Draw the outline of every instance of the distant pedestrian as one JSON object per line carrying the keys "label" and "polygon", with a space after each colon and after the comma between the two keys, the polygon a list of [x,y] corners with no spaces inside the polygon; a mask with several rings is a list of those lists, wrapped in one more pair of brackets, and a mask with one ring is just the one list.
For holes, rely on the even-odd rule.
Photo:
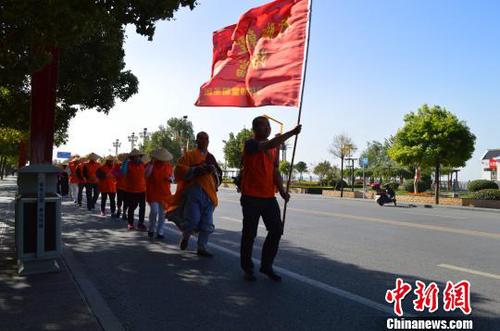
{"label": "distant pedestrian", "polygon": [[69,187],[70,197],[74,202],[76,205],[78,202],[78,185],[80,180],[77,175],[76,172],[80,157],[79,155],[74,155],[68,165],[69,169],[70,169],[69,180]]}
{"label": "distant pedestrian", "polygon": [[99,195],[98,180],[96,173],[100,165],[97,161],[100,157],[94,153],[90,153],[87,157],[88,161],[84,163],[83,170],[83,175],[85,179],[85,184],[87,203],[87,209],[90,211],[95,209],[95,205],[97,201]]}
{"label": "distant pedestrian", "polygon": [[76,175],[78,179],[78,186],[77,203],[79,207],[82,207],[83,192],[84,188],[85,190],[86,182],[84,174],[84,166],[88,159],[85,156],[84,158],[80,158],[79,162],[76,168]]}
{"label": "distant pedestrian", "polygon": [[149,228],[148,233],[149,237],[153,237],[156,231],[156,239],[163,239],[163,227],[165,219],[165,211],[168,198],[171,196],[170,185],[173,175],[173,167],[169,162],[173,158],[171,153],[165,149],[159,149],[151,153],[151,160],[146,167],[145,171],[146,181],[146,187],[147,191],[146,195],[146,199],[150,206],[149,223]]}
{"label": "distant pedestrian", "polygon": [[148,230],[144,224],[145,215],[146,193],[145,168],[142,158],[145,154],[134,148],[129,155],[128,159],[124,161],[121,167],[121,173],[125,176],[127,203],[128,210],[127,214],[128,222],[128,230],[135,230],[134,221],[134,213],[137,207],[139,207],[139,218],[137,228],[138,229],[143,231]]}
{"label": "distant pedestrian", "polygon": [[116,179],[117,197],[117,209],[116,216],[118,219],[122,215],[122,220],[127,220],[127,201],[126,182],[125,177],[120,171],[121,165],[122,167],[122,162],[128,158],[128,153],[123,153],[118,155],[118,162],[115,162],[113,173]]}
{"label": "distant pedestrian", "polygon": [[207,249],[209,235],[214,231],[213,218],[214,209],[218,204],[217,193],[217,189],[221,182],[222,172],[214,156],[208,152],[209,136],[204,132],[199,132],[196,137],[197,148],[192,151],[187,151],[178,161],[174,172],[177,185],[177,189],[175,194],[172,199],[172,204],[169,208],[169,213],[178,208],[182,208],[181,214],[184,221],[182,238],[180,244],[180,249],[185,250],[188,246],[190,236],[195,232],[199,232],[198,237],[198,244],[197,255],[205,257],[210,257],[213,255]]}
{"label": "distant pedestrian", "polygon": [[61,171],[58,175],[57,191],[63,198],[67,198],[67,197],[69,193],[69,171],[68,166],[65,162],[60,165]]}
{"label": "distant pedestrian", "polygon": [[275,194],[277,189],[284,201],[288,201],[290,197],[284,188],[278,166],[277,148],[291,137],[300,133],[302,126],[298,126],[294,129],[268,141],[271,130],[270,123],[266,117],[260,116],[252,121],[253,137],[245,142],[243,154],[243,164],[241,178],[241,202],[243,217],[243,227],[241,241],[241,267],[244,272],[246,281],[256,281],[253,269],[252,254],[253,246],[257,231],[259,219],[262,218],[268,232],[263,245],[260,271],[274,281],[281,281],[281,277],[275,273],[272,266],[277,253],[282,233],[281,213]]}
{"label": "distant pedestrian", "polygon": [[105,158],[105,162],[102,166],[98,168],[97,173],[99,190],[101,195],[101,216],[106,216],[106,205],[108,196],[110,201],[110,206],[111,216],[115,218],[116,204],[116,180],[112,172],[113,170],[115,157],[109,156]]}

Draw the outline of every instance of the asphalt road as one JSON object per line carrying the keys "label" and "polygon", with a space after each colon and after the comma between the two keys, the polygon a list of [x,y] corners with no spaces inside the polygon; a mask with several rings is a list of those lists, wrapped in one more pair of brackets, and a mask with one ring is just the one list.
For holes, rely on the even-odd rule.
{"label": "asphalt road", "polygon": [[[436,208],[381,207],[370,201],[343,200],[307,195],[295,195],[290,202],[285,232],[276,262],[277,271],[283,274],[283,283],[277,284],[258,274],[258,282],[250,283],[243,281],[238,259],[241,224],[241,213],[238,194],[231,190],[220,190],[220,207],[215,212],[216,230],[210,240],[214,258],[206,259],[195,256],[196,245],[193,239],[188,251],[180,252],[177,247],[180,235],[171,224],[166,225],[166,240],[149,240],[145,232],[127,232],[124,221],[97,217],[66,203],[64,209],[64,241],[70,247],[88,279],[97,289],[111,310],[126,329],[137,330],[167,329],[178,330],[384,330],[387,317],[392,316],[392,306],[384,301],[386,290],[394,288],[397,276],[414,286],[416,280],[437,283],[442,293],[447,281],[469,280],[471,284],[472,315],[468,317],[459,312],[447,313],[440,308],[435,314],[417,313],[413,308],[411,294],[404,301],[405,316],[451,317],[457,319],[473,317],[475,325],[474,330],[500,330],[500,213]],[[258,260],[266,230],[261,224],[253,256]]]}

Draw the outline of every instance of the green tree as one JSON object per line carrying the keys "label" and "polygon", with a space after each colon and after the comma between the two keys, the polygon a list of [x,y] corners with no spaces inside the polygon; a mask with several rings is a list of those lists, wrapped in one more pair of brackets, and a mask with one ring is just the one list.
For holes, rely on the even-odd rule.
{"label": "green tree", "polygon": [[[290,172],[291,166],[290,162],[289,162],[285,160],[281,160],[279,164],[279,170],[282,175],[286,178],[289,174]],[[293,171],[292,173],[292,179],[293,177]]]}
{"label": "green tree", "polygon": [[395,161],[408,166],[429,166],[435,168],[435,196],[436,204],[439,204],[440,174],[441,166],[461,167],[465,166],[466,161],[470,159],[474,151],[474,147],[476,138],[464,121],[460,121],[454,114],[439,106],[432,106],[424,105],[415,112],[412,112],[404,116],[404,126],[400,128],[394,138],[394,142],[389,150],[389,154]]}
{"label": "green tree", "polygon": [[176,161],[181,155],[181,151],[185,149],[188,145],[190,149],[195,148],[195,139],[192,124],[193,123],[183,118],[172,118],[167,121],[166,126],[160,126],[158,130],[153,132],[149,138],[147,139],[142,147],[145,152],[149,153],[154,150],[161,148],[165,148],[171,153]]}
{"label": "green tree", "polygon": [[248,129],[244,128],[235,135],[231,132],[227,141],[225,141],[223,150],[225,159],[229,168],[241,168],[241,163],[245,141],[246,141],[252,137],[252,131]]}
{"label": "green tree", "polygon": [[324,184],[336,187],[337,185],[338,180],[340,177],[340,169],[336,166],[333,165],[328,171],[324,179]]}
{"label": "green tree", "polygon": [[143,1],[139,0],[79,1],[43,1],[13,0],[0,3],[0,89],[7,93],[0,93],[0,121],[4,127],[25,131],[29,130],[30,88],[30,75],[51,60],[51,54],[42,45],[57,47],[60,51],[59,78],[57,91],[55,124],[56,130],[55,143],[60,144],[67,139],[66,133],[70,119],[74,117],[79,110],[93,109],[107,113],[114,105],[116,98],[125,101],[138,90],[138,79],[125,68],[123,44],[125,37],[125,26],[131,24],[135,26],[137,33],[146,36],[151,41],[155,31],[155,25],[158,20],[172,19],[175,11],[181,6],[188,6],[192,9],[196,5],[196,0],[177,0],[167,1],[159,0]]}
{"label": "green tree", "polygon": [[332,169],[330,162],[326,161],[325,161],[318,163],[313,169],[313,173],[319,177],[320,184],[321,182],[322,184],[325,178]]}
{"label": "green tree", "polygon": [[370,176],[378,177],[381,181],[389,181],[395,177],[398,177],[402,182],[402,178],[407,178],[412,176],[412,173],[407,168],[400,165],[390,158],[388,151],[392,145],[393,137],[385,140],[384,143],[377,141],[368,142],[367,147],[361,154],[361,158],[368,158],[368,166],[365,170],[366,173],[370,173]]}
{"label": "green tree", "polygon": [[341,159],[341,171],[340,169],[341,177],[341,197],[343,197],[344,160],[346,156],[347,157],[353,154],[357,149],[356,145],[355,145],[350,137],[345,134],[341,134],[334,137],[333,141],[328,151],[335,156]]}
{"label": "green tree", "polygon": [[308,172],[308,168],[306,163],[302,161],[299,161],[298,163],[294,165],[294,169],[300,174],[300,180],[303,180],[303,173],[307,173]]}
{"label": "green tree", "polygon": [[9,128],[4,128],[0,127],[0,179],[3,179],[7,168],[15,166],[16,162],[16,158],[18,151],[17,145],[19,141],[22,137],[23,133],[17,130]]}

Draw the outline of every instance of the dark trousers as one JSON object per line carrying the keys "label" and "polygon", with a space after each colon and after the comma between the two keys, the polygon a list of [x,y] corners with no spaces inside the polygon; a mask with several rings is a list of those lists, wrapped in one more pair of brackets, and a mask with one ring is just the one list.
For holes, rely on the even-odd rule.
{"label": "dark trousers", "polygon": [[145,199],[146,195],[145,192],[139,193],[137,193],[127,192],[126,197],[127,195],[128,219],[128,223],[132,225],[134,224],[134,214],[135,210],[139,205],[139,224],[144,224],[145,212],[146,203]]}
{"label": "dark trousers", "polygon": [[123,206],[123,211],[124,219],[127,214],[127,192],[123,191],[125,190],[117,189],[117,208],[118,210],[117,215],[119,218],[122,208],[122,204]]}
{"label": "dark trousers", "polygon": [[87,209],[90,210],[95,208],[95,205],[97,201],[99,194],[98,184],[88,183],[85,186],[86,191],[87,203]]}
{"label": "dark trousers", "polygon": [[114,191],[113,193],[101,192],[101,210],[104,214],[106,207],[107,198],[109,195],[110,201],[110,209],[112,214],[114,214],[116,209],[115,200],[116,194]]}
{"label": "dark trousers", "polygon": [[282,233],[282,227],[280,209],[276,198],[258,198],[246,196],[242,196],[240,200],[243,214],[243,226],[241,242],[240,260],[242,269],[248,272],[253,271],[252,253],[254,241],[257,234],[258,224],[261,216],[268,232],[262,249],[261,266],[262,269],[271,270],[274,259],[277,253]]}
{"label": "dark trousers", "polygon": [[85,184],[79,183],[78,186],[78,194],[77,199],[78,205],[82,206],[83,190],[85,186]]}

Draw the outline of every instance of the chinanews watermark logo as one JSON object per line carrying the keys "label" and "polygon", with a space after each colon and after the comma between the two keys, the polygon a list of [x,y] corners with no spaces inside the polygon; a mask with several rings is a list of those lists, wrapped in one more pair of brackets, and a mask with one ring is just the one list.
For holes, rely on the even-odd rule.
{"label": "chinanews watermark logo", "polygon": [[416,318],[408,319],[403,318],[404,314],[403,307],[403,301],[413,294],[413,309],[417,312],[427,312],[431,314],[437,312],[442,302],[442,309],[447,312],[461,311],[465,316],[469,316],[472,311],[470,296],[471,285],[469,281],[463,280],[456,282],[447,281],[445,288],[441,295],[438,285],[434,282],[427,284],[417,279],[414,288],[411,283],[407,283],[401,278],[397,278],[395,288],[387,290],[385,297],[386,302],[393,305],[393,310],[397,318],[388,318],[386,325],[388,330],[473,330],[473,321],[469,319],[459,320],[448,319],[444,320],[428,318]]}

